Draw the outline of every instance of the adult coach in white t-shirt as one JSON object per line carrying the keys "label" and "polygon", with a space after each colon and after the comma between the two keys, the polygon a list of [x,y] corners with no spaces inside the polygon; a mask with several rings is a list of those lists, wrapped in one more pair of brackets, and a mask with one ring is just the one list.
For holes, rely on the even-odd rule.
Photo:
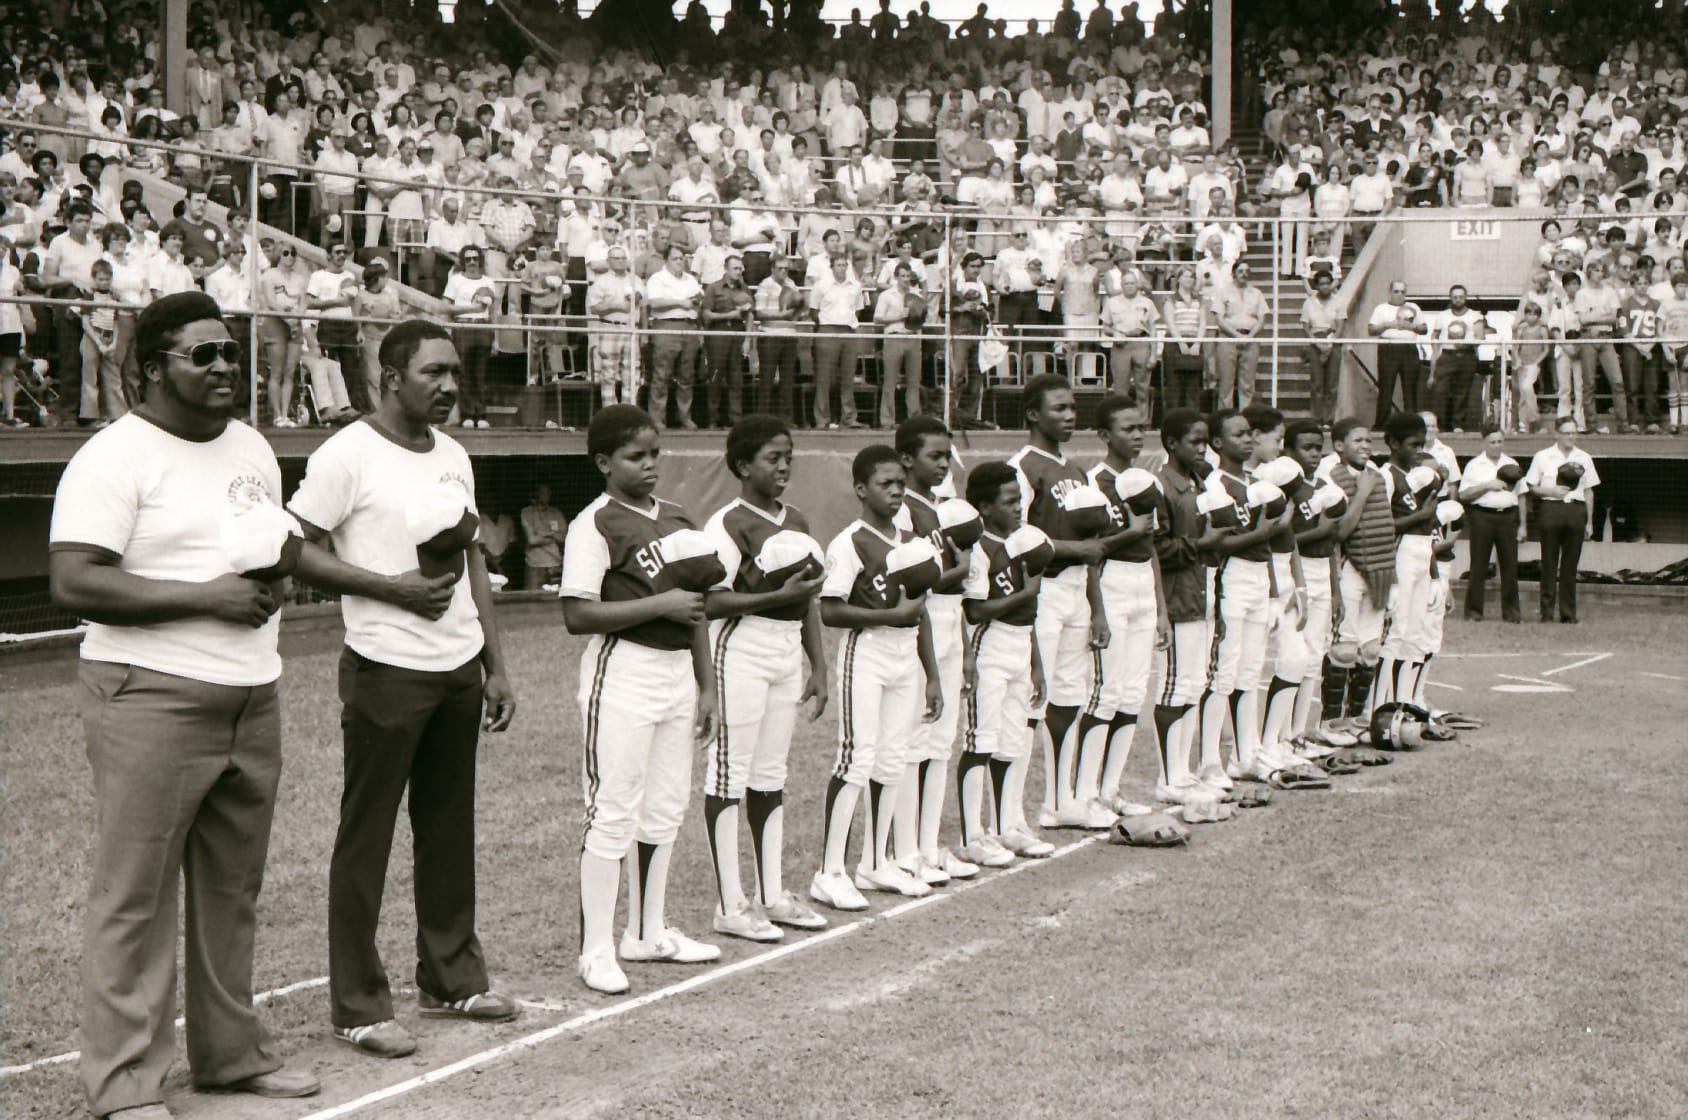
{"label": "adult coach in white t-shirt", "polygon": [[471,544],[475,531],[474,477],[469,457],[459,444],[439,430],[455,406],[461,363],[447,327],[415,318],[394,326],[380,346],[381,398],[372,414],[336,433],[310,456],[305,478],[289,504],[311,541],[333,538],[334,558],[313,552],[300,577],[341,593],[347,643],[339,667],[345,787],[329,877],[330,998],[334,1037],[376,1057],[401,1057],[415,1050],[415,1041],[394,1019],[390,988],[375,942],[396,813],[408,785],[414,852],[418,1000],[422,1015],[502,1022],[517,1012],[513,1001],[491,992],[475,924],[474,808],[476,752],[481,726],[503,732],[516,707],[504,670],[484,558]]}
{"label": "adult coach in white t-shirt", "polygon": [[175,1049],[177,878],[186,876],[187,1055],[196,1085],[269,1096],[305,1096],[318,1091],[315,1076],[287,1069],[251,1005],[255,919],[282,760],[278,700],[278,587],[240,574],[224,540],[233,517],[269,505],[269,524],[281,523],[281,475],[269,444],[248,426],[232,422],[240,356],[213,299],[194,291],[160,298],[138,316],[135,351],[147,388],[145,401],[84,444],[68,464],[57,491],[50,534],[52,599],[91,623],[82,645],[79,696],[98,812],[92,883],[84,921],[81,1073],[94,1115],[162,1115],[162,1083]]}

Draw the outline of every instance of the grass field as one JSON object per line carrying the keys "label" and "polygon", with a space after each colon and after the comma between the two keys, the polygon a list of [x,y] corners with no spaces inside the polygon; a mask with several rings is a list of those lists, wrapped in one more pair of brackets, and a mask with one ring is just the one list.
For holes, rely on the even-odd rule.
{"label": "grass field", "polygon": [[[1055,860],[889,912],[812,945],[797,935],[764,962],[768,947],[728,943],[720,977],[677,994],[663,989],[705,970],[637,965],[632,997],[598,998],[576,983],[574,873],[580,813],[575,641],[554,624],[517,623],[505,635],[521,706],[513,732],[484,740],[479,797],[481,933],[499,987],[537,1004],[497,1029],[418,1022],[407,998],[399,1011],[423,1041],[414,1059],[381,1064],[328,1041],[326,991],[310,986],[271,1001],[265,1013],[287,1052],[322,1075],[325,1093],[314,1101],[270,1102],[191,1095],[178,1067],[169,1102],[181,1116],[299,1118],[348,1102],[343,1115],[396,1117],[655,1116],[659,1117],[1062,1116],[1684,1116],[1688,1099],[1688,825],[1687,659],[1678,615],[1607,610],[1576,628],[1448,623],[1448,653],[1433,668],[1436,701],[1487,717],[1489,728],[1338,782],[1330,793],[1280,794],[1272,807],[1198,830],[1188,850],[1142,851],[1085,843]],[[4,891],[0,993],[0,1066],[34,1062],[76,1047],[78,941],[93,817],[68,662],[1,665]],[[325,973],[326,869],[340,791],[333,635],[293,639],[284,682],[286,765],[261,913],[257,987],[313,981]],[[801,886],[816,863],[820,803],[835,725],[831,712],[794,744],[786,861],[792,885]],[[81,1115],[74,1062],[0,1076],[0,1113],[9,1118]],[[713,898],[700,812],[682,837],[669,908],[677,925],[704,935]],[[381,944],[395,981],[411,975],[408,856],[393,866]],[[1155,761],[1146,735],[1134,749],[1127,786],[1141,797]],[[457,1061],[461,1068],[424,1086],[407,1083]],[[378,1102],[366,1095],[403,1083],[408,1091]]]}

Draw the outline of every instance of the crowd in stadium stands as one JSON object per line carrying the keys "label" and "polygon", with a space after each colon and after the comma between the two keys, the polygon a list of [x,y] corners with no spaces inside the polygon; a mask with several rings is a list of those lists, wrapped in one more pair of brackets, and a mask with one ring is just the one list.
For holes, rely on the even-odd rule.
{"label": "crowd in stadium stands", "polygon": [[[1212,143],[1200,13],[1164,12],[1149,38],[1135,9],[1062,7],[1051,25],[1013,34],[986,9],[956,27],[882,4],[836,29],[794,3],[780,28],[739,11],[714,28],[700,6],[637,42],[610,16],[459,3],[450,27],[423,13],[383,19],[372,4],[192,6],[186,112],[166,110],[145,9],[0,33],[0,116],[12,121],[0,161],[1,296],[43,294],[69,303],[0,306],[0,407],[6,424],[110,421],[139,391],[131,345],[136,310],[154,297],[199,285],[236,317],[253,317],[260,418],[276,426],[343,421],[369,410],[383,325],[417,289],[455,323],[465,371],[458,423],[485,427],[488,381],[585,382],[607,404],[645,387],[655,417],[681,427],[723,426],[758,408],[821,427],[882,427],[948,400],[954,427],[991,426],[980,406],[987,378],[1058,368],[1152,408],[1250,402],[1265,340],[1276,330],[1308,368],[1314,417],[1331,420],[1344,346],[1321,339],[1385,333],[1342,315],[1333,294],[1369,225],[1396,207],[1538,207],[1554,216],[1516,316],[1540,315],[1515,339],[1511,316],[1489,316],[1469,339],[1444,311],[1406,327],[1416,353],[1390,358],[1408,409],[1424,397],[1450,428],[1475,427],[1496,393],[1453,391],[1437,369],[1511,345],[1521,425],[1546,410],[1621,429],[1682,424],[1684,345],[1643,340],[1688,337],[1681,287],[1688,67],[1666,30],[1683,17],[1620,1],[1580,15],[1517,0],[1518,20],[1498,25],[1480,5],[1467,19],[1378,4],[1267,4],[1238,14],[1244,125],[1260,122],[1267,164],[1251,173],[1235,143]],[[1300,312],[1277,314],[1244,256],[1271,240]],[[187,193],[174,214],[152,212],[164,180]],[[858,412],[858,385],[878,398]]]}

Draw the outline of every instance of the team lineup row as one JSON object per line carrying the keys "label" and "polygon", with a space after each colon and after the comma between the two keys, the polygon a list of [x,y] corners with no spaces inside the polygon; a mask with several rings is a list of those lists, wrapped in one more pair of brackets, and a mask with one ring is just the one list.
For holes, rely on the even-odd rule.
{"label": "team lineup row", "polygon": [[[1023,792],[1037,741],[1047,769],[1037,828],[1112,829],[1124,843],[1178,842],[1185,821],[1222,819],[1275,788],[1318,786],[1376,755],[1354,750],[1373,713],[1422,695],[1424,665],[1440,645],[1442,532],[1462,511],[1438,499],[1454,471],[1422,462],[1425,428],[1415,415],[1390,420],[1388,467],[1371,466],[1369,432],[1351,420],[1336,424],[1332,457],[1318,427],[1265,410],[1167,413],[1159,472],[1136,468],[1146,417],[1113,398],[1100,411],[1106,458],[1088,473],[1065,453],[1077,420],[1066,381],[1040,376],[1024,387],[1029,444],[1008,461],[975,464],[955,497],[949,431],[918,416],[852,464],[860,515],[823,550],[784,495],[794,463],[792,433],[777,417],[749,416],[727,435],[727,460],[742,492],[700,528],[683,509],[656,498],[660,434],[648,413],[626,404],[601,410],[586,438],[607,490],[570,524],[559,591],[567,629],[589,637],[579,673],[585,822],[580,859],[581,980],[599,992],[627,989],[619,960],[703,962],[720,954],[667,921],[668,864],[692,791],[693,744],[705,745],[704,808],[718,886],[715,931],[762,942],[826,923],[818,909],[861,910],[864,890],[921,896],[941,882],[1051,851],[1026,818]],[[439,427],[455,407],[462,362],[444,325],[416,319],[395,326],[381,345],[381,397],[374,411],[321,444],[286,504],[273,450],[233,415],[239,354],[214,299],[194,291],[158,299],[136,323],[145,399],[79,449],[60,482],[51,529],[53,598],[85,619],[80,695],[99,822],[84,931],[83,1078],[95,1115],[157,1116],[173,1048],[177,878],[187,881],[187,1051],[196,1085],[279,1097],[317,1092],[315,1077],[285,1067],[251,1005],[256,912],[281,766],[277,609],[288,577],[341,596],[347,638],[339,669],[345,789],[329,873],[329,991],[334,1037],[373,1056],[401,1057],[417,1045],[398,1020],[375,938],[397,813],[407,794],[414,842],[420,1014],[496,1022],[516,1015],[516,1002],[492,990],[475,923],[474,764],[480,733],[507,729],[516,712],[480,549],[472,462]],[[801,708],[812,719],[835,707],[839,748],[825,797],[824,854],[804,900],[786,888],[782,868],[786,756]],[[1119,786],[1139,716],[1153,721],[1161,774],[1137,805]],[[1596,481],[1547,466],[1544,451],[1531,466],[1531,489],[1567,508]],[[961,828],[952,851],[940,833],[953,748]],[[740,812],[756,859],[753,889],[740,882]],[[624,869],[631,897],[619,947],[611,931]],[[845,852],[858,808],[866,821],[853,875]],[[829,676],[823,628],[842,631]],[[1151,708],[1147,685],[1158,661],[1163,682]]]}

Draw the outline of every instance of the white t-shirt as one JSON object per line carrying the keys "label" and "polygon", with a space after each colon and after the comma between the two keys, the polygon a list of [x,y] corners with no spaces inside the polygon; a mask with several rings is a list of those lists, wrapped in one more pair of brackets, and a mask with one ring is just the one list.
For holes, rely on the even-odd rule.
{"label": "white t-shirt", "polygon": [[[390,440],[367,422],[349,425],[325,441],[309,458],[306,476],[287,506],[296,516],[330,533],[336,553],[346,562],[380,574],[397,575],[419,568],[415,541],[405,519],[411,495],[444,482],[462,486],[469,509],[475,511],[473,470],[468,456],[459,443],[436,429],[431,450],[417,453]],[[345,595],[342,606],[348,646],[367,659],[406,669],[434,672],[456,669],[481,653],[484,638],[466,571],[445,614],[435,622],[385,602]]]}
{"label": "white t-shirt", "polygon": [[[178,438],[131,412],[92,437],[69,461],[57,490],[50,530],[50,545],[57,550],[87,544],[119,555],[118,569],[144,578],[204,583],[234,571],[223,546],[224,517],[255,502],[281,503],[281,473],[269,444],[250,427],[232,421],[216,439],[199,442]],[[131,665],[218,685],[249,687],[273,682],[280,677],[279,614],[257,629],[204,616],[143,625],[90,624],[81,647],[82,659]]]}

